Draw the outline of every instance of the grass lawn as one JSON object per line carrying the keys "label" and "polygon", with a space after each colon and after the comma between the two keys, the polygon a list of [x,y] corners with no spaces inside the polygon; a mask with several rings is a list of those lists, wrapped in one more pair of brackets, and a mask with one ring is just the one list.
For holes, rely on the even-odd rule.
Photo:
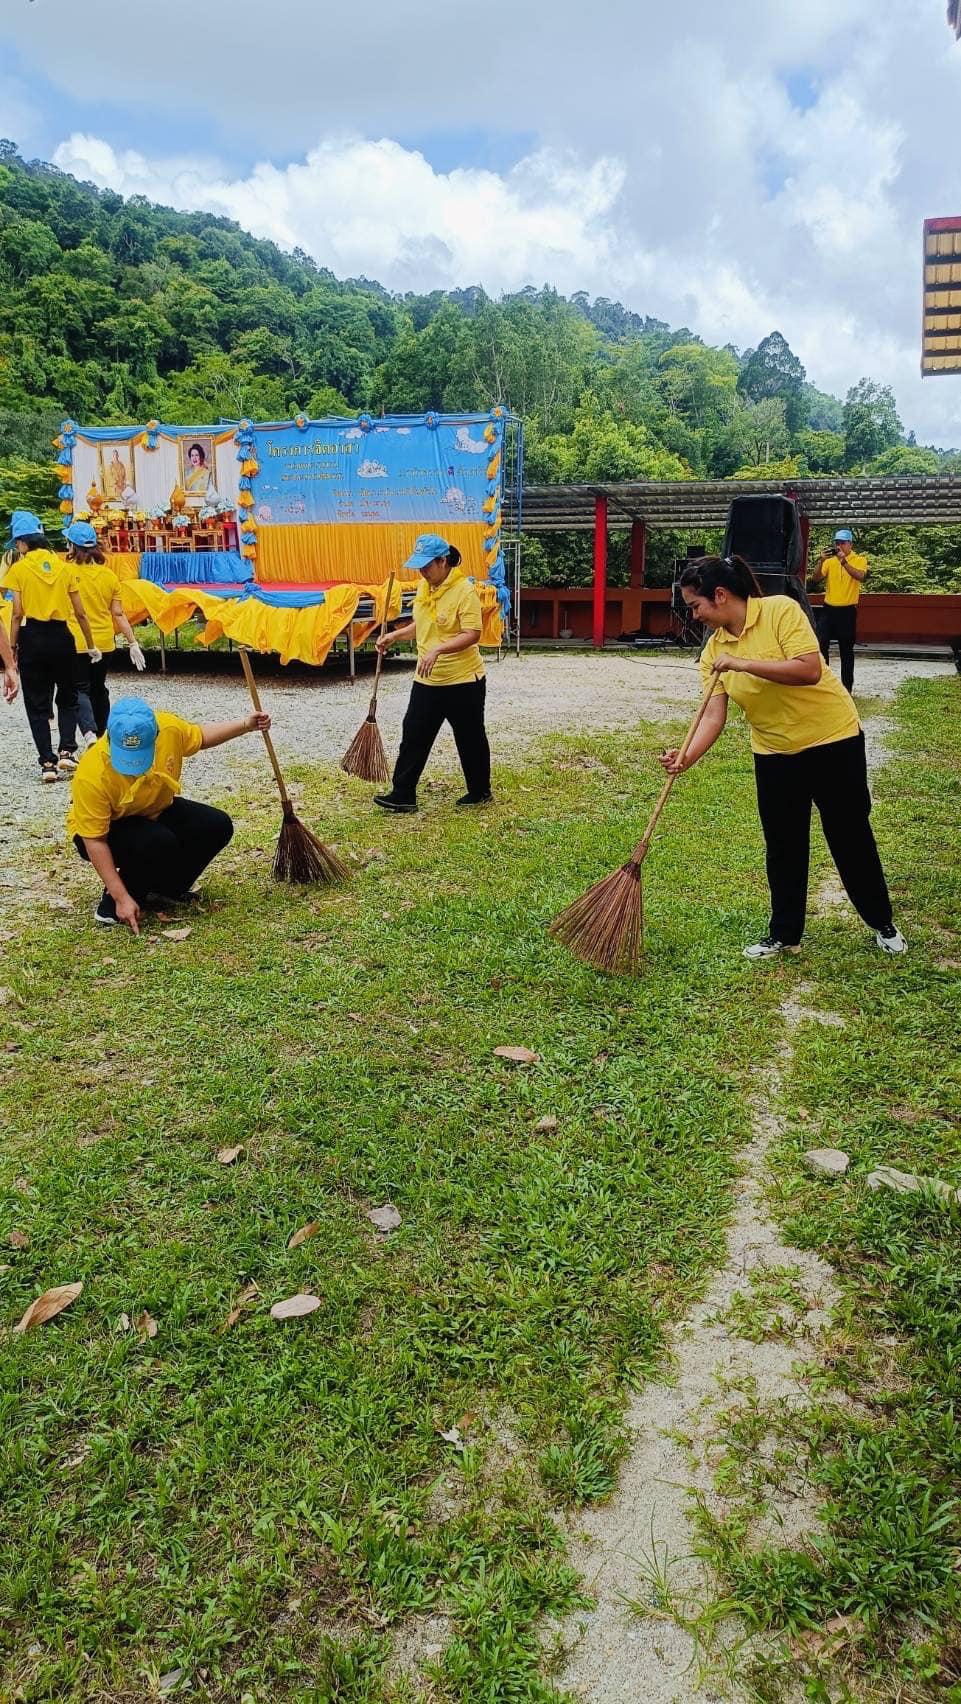
{"label": "grass lawn", "polygon": [[[0,1699],[119,1702],[162,1694],[227,1701],[546,1701],[536,1624],[579,1601],[556,1516],[560,1506],[606,1495],[616,1478],[625,1390],[659,1364],[665,1328],[698,1292],[722,1253],[737,1148],[749,1130],[739,1086],[748,1062],[771,1051],[795,967],[746,965],[739,948],[767,920],[761,845],[746,749],[736,734],[678,787],[645,870],[649,966],[637,982],[597,978],[544,934],[551,915],[627,853],[661,780],[652,758],[666,732],[649,726],[635,738],[559,740],[496,782],[499,804],[484,817],[454,814],[452,778],[438,778],[416,820],[376,817],[361,784],[304,770],[297,778],[301,815],[361,862],[343,892],[277,890],[268,876],[279,811],[247,797],[237,808],[238,836],[209,879],[210,904],[183,941],[93,931],[88,905],[31,925],[4,961],[0,1207]],[[811,931],[824,950],[823,997],[857,1007],[850,1038],[871,1048],[872,1065],[798,1053],[797,1093],[820,1119],[844,1096],[847,1146],[892,1163],[947,1164],[934,1135],[958,1095],[948,1048],[960,1018],[928,942],[893,977],[848,915]],[[953,1441],[944,1331],[961,1272],[943,1213],[846,1187],[837,1195],[798,1184],[787,1201],[793,1232],[822,1244],[926,1371],[940,1511]],[[944,845],[957,816],[957,736],[945,713],[955,681],[907,692],[905,738],[923,754],[942,744],[955,769],[942,783],[932,757],[905,757],[881,822],[912,938],[946,909],[932,815]],[[8,1331],[40,1290],[81,1279],[84,1293],[55,1322],[15,1337]],[[428,1690],[403,1671],[427,1627],[442,1629]],[[278,1324],[270,1305],[303,1290],[321,1299],[310,1316]],[[922,1115],[880,1137],[893,1097]],[[391,1201],[402,1223],[385,1236],[366,1211]],[[527,1066],[494,1057],[499,1044],[525,1045],[540,1056]],[[928,1433],[916,1422],[902,1446],[917,1456]],[[930,1607],[948,1607],[943,1568]]]}
{"label": "grass lawn", "polygon": [[[742,1505],[726,1522],[708,1524],[709,1545],[750,1625],[787,1632],[792,1660],[765,1665],[755,1677],[758,1698],[780,1698],[785,1681],[801,1676],[805,1697],[827,1702],[852,1697],[961,1700],[961,1209],[928,1191],[904,1195],[867,1187],[867,1175],[883,1165],[961,1185],[961,738],[958,727],[959,682],[950,678],[901,688],[889,763],[874,789],[888,872],[911,953],[897,964],[865,967],[859,940],[843,910],[823,922],[825,951],[807,962],[810,1006],[844,1015],[844,1032],[806,1022],[797,1033],[784,1107],[786,1131],[774,1164],[777,1213],[794,1245],[823,1253],[837,1274],[843,1296],[817,1377],[820,1399],[802,1420],[757,1411],[734,1448],[742,1457]],[[797,1474],[800,1465],[822,1506],[823,1530],[815,1545],[801,1549],[751,1543],[751,1523],[782,1474]],[[850,1173],[835,1185],[811,1179],[799,1162],[810,1146],[836,1146],[851,1155]],[[777,1450],[761,1453],[764,1438],[777,1441]]]}

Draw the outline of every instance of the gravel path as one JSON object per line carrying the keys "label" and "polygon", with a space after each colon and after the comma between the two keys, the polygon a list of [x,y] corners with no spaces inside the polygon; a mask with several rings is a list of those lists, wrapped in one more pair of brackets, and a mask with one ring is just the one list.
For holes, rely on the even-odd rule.
{"label": "gravel path", "polygon": [[[496,772],[497,756],[513,757],[543,735],[559,731],[612,729],[681,714],[698,699],[699,678],[694,655],[645,656],[621,653],[604,655],[539,654],[490,660],[488,666],[488,720]],[[353,688],[345,679],[323,672],[310,677],[272,678],[264,685],[264,701],[272,716],[275,741],[280,757],[335,765],[365,716],[371,677],[363,676]],[[0,882],[7,858],[26,833],[46,844],[61,841],[69,791],[65,784],[44,788],[37,780],[36,758],[21,702],[9,710],[0,704],[3,756],[0,796]],[[130,675],[130,690],[139,690],[150,703],[196,720],[224,720],[245,714],[250,706],[243,683],[205,675],[160,677],[152,672],[139,679]],[[259,741],[251,740],[192,759],[188,767],[190,796],[216,801],[227,779],[244,780],[249,773],[264,773],[264,754]],[[859,659],[856,685],[860,693],[889,699],[905,677],[953,673],[952,664],[939,660]],[[413,673],[412,664],[399,660],[388,663],[380,691],[378,717],[388,754],[395,752]],[[449,767],[457,765],[453,742],[446,729],[439,740],[435,761]],[[118,697],[129,677],[113,676],[112,691]]]}

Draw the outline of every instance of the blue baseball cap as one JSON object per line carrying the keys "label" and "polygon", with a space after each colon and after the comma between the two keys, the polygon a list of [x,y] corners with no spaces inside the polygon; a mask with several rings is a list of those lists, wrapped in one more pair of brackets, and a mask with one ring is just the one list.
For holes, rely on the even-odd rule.
{"label": "blue baseball cap", "polygon": [[835,532],[834,537],[834,542],[853,542],[853,534],[851,530],[843,527]]}
{"label": "blue baseball cap", "polygon": [[21,538],[37,534],[42,534],[44,529],[38,516],[32,512],[20,509],[12,511],[10,525],[10,537],[13,542]]}
{"label": "blue baseball cap", "polygon": [[403,565],[408,568],[422,570],[438,557],[443,557],[449,554],[451,547],[443,537],[433,534],[422,534],[417,537],[412,554]]}
{"label": "blue baseball cap", "polygon": [[152,767],[159,728],[154,713],[145,701],[135,696],[126,696],[115,703],[108,718],[107,731],[111,764],[118,773],[127,776],[140,776]]}
{"label": "blue baseball cap", "polygon": [[91,523],[83,521],[74,521],[64,529],[64,536],[70,543],[82,548],[91,548],[96,547],[98,541],[95,529]]}

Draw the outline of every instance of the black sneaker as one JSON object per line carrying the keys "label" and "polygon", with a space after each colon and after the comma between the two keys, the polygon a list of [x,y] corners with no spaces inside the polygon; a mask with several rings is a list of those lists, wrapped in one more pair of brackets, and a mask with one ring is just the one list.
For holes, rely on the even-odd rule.
{"label": "black sneaker", "polygon": [[116,903],[113,897],[105,889],[95,909],[93,915],[95,923],[102,926],[115,926],[118,922],[116,911]]}
{"label": "black sneaker", "polygon": [[494,803],[493,794],[489,791],[482,795],[465,794],[457,799],[455,803],[457,808],[473,807],[486,805]]}
{"label": "black sneaker", "polygon": [[60,750],[58,757],[58,768],[62,773],[71,774],[76,770],[78,762],[76,751],[64,750]]}
{"label": "black sneaker", "polygon": [[748,959],[754,961],[775,957],[783,953],[797,956],[801,950],[800,945],[788,945],[773,937],[767,936],[743,950],[743,956]]}
{"label": "black sneaker", "polygon": [[402,800],[389,793],[385,795],[375,795],[373,802],[382,809],[398,813],[412,814],[418,811],[417,803]]}
{"label": "black sneaker", "polygon": [[145,907],[152,909],[158,908],[162,909],[175,906],[190,907],[199,904],[202,896],[195,889],[178,895],[170,895],[152,891],[147,894],[143,903]]}

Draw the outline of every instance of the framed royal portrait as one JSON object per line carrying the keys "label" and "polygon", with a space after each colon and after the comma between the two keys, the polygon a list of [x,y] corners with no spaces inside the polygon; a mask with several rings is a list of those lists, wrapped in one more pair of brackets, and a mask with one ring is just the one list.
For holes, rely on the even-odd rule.
{"label": "framed royal portrait", "polygon": [[120,505],[124,491],[135,487],[132,440],[123,442],[106,443],[99,446],[99,466],[101,494],[107,504]]}

